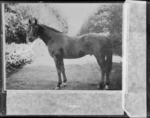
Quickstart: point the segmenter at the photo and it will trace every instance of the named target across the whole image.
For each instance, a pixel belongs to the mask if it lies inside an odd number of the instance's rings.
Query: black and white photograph
[[[146,34],[146,1],[126,1],[124,2],[118,2],[72,3],[36,2],[32,3],[22,2],[13,2],[1,3],[1,21],[2,39],[1,43],[2,71],[1,91],[5,93],[2,97],[1,104],[3,104],[0,109],[1,113],[9,116],[20,115],[63,115],[61,116],[68,115],[103,116],[128,117],[146,117]]]
[[[120,90],[122,89],[122,44],[122,3],[97,3],[93,4],[69,3],[54,3],[50,4],[46,3],[21,3],[11,4],[5,4],[5,24],[6,46],[5,50],[6,54],[6,70],[7,74],[6,85],[6,89],[29,90],[51,90],[55,89],[68,90],[97,90],[101,89]]]

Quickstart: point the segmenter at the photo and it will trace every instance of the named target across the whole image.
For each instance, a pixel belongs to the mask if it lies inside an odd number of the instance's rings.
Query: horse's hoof
[[[61,88],[60,87],[56,87],[55,90],[60,90]]]
[[[105,83],[102,83],[98,85],[97,88],[99,89],[103,89],[105,85],[103,84]]]
[[[109,86],[107,85],[105,85],[104,90],[109,90]]]
[[[61,86],[62,87],[64,87],[68,85],[66,83],[62,83]]]
[[[98,85],[97,88],[98,89],[102,88]]]
[[[102,89],[102,87],[103,86],[99,85],[98,84],[97,89]]]

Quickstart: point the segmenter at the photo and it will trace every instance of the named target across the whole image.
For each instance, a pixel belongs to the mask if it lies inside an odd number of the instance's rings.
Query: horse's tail
[[[107,49],[106,53],[107,51],[106,56],[106,61],[105,59],[106,65],[106,71],[110,72],[112,69],[112,62],[113,52],[113,48],[112,39],[111,41],[109,37],[107,45]]]

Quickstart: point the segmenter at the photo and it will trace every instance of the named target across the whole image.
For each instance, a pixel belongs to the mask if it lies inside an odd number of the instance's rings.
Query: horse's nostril
[[[27,42],[33,42],[35,40],[31,37],[29,38],[27,38]]]

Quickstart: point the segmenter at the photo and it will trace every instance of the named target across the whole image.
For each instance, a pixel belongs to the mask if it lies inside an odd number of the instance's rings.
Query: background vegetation
[[[32,17],[36,17],[40,23],[47,25],[65,33],[69,32],[68,31],[68,26],[66,18],[62,15],[60,11],[54,7],[48,4],[40,4],[42,3],[36,4],[31,4],[7,3],[9,4],[5,4],[5,26],[6,52],[6,69],[7,75],[8,75],[20,68],[27,63],[31,62],[33,59],[33,52],[32,54],[29,49],[29,51],[24,51],[27,50],[30,48],[28,44],[26,44],[26,30],[28,22],[28,19]]]
[[[31,3],[33,4],[5,4],[5,16],[6,38],[6,43],[10,43],[9,44],[13,42],[18,43],[26,43],[26,31],[28,20],[28,19],[32,17],[36,17],[41,24],[44,24],[54,28],[61,31],[65,33],[67,33],[68,29],[68,25],[66,20],[67,19],[63,17],[60,11],[48,4],[35,4]]]
[[[36,17],[41,24],[44,24],[54,28],[65,33],[67,33],[69,28],[68,24],[67,19],[57,8],[49,4],[40,3],[36,4],[33,3],[31,4],[7,3],[9,4],[5,4],[5,22],[6,54],[6,65],[7,73],[10,73],[15,70],[21,67],[25,64],[31,62],[33,59],[33,53],[28,53],[30,52],[23,53],[24,51],[29,49],[29,46],[30,45],[26,44],[26,30],[28,22],[28,19],[32,17]],[[95,12],[89,16],[89,17],[83,24],[77,35],[82,35],[91,32],[102,33],[109,32],[111,35],[111,39],[113,40],[114,54],[121,56],[122,54],[122,4],[120,3],[107,4],[109,3],[105,4],[101,4]]]
[[[108,3],[106,4],[102,4],[98,7],[97,11],[90,16],[89,17],[84,23],[81,28],[79,32],[78,31],[78,35],[82,35],[90,32],[101,33],[109,32],[111,35],[111,39],[113,40],[113,44],[114,54],[121,56],[122,54],[122,5],[124,4],[120,3],[113,3],[113,4]]]

